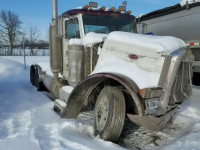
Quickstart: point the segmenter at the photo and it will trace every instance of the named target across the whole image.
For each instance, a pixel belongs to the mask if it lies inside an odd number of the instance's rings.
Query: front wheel
[[[123,94],[122,91],[117,88],[109,86],[103,88],[98,97],[95,106],[94,117],[95,121],[94,125],[95,133],[96,137],[98,134],[102,139],[114,142],[116,142],[120,136],[124,126],[125,116],[126,112],[125,99]]]

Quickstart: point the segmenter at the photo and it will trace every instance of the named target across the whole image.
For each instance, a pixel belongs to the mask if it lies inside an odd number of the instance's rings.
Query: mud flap
[[[129,114],[127,114],[130,120],[136,124],[142,126],[151,131],[158,131],[166,125],[169,120],[173,117],[177,110],[177,108],[174,109],[170,111],[165,115],[161,117],[156,117],[151,115],[147,116],[141,116]]]
[[[81,98],[77,96],[73,96],[70,100],[71,101],[68,101],[67,105],[63,112],[61,116],[62,118],[71,119],[75,119],[79,116],[78,115],[83,107],[84,105],[83,101],[84,102]]]

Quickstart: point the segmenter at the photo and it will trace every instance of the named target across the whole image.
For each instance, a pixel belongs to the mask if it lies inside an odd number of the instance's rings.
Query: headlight
[[[154,87],[152,88],[147,88],[141,89],[139,93],[140,93],[141,97],[147,99],[159,97],[163,96],[162,95],[162,93],[163,91],[161,87]]]

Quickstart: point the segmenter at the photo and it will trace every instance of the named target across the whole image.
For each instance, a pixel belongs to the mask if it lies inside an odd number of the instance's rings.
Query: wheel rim
[[[108,119],[109,107],[109,103],[107,98],[106,97],[102,97],[99,102],[98,105],[97,110],[95,112],[96,125],[98,130],[101,131],[103,130],[106,125],[106,123]]]

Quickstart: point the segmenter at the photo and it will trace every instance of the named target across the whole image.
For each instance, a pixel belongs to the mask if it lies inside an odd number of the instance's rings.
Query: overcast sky
[[[45,40],[48,31],[49,23],[51,22],[52,14],[52,0],[0,0],[0,10],[9,10],[18,14],[22,22],[24,27],[28,26],[30,24],[37,25],[41,33],[41,38]],[[127,0],[128,4],[127,9],[132,11],[132,14],[136,16],[140,14],[144,14],[155,10],[174,5],[180,2],[182,0]],[[88,4],[90,0],[58,0],[58,4],[59,14],[67,10],[81,6]],[[99,6],[104,6],[109,7],[113,6],[117,8],[118,8],[119,4],[120,6],[124,0],[91,0],[99,3]]]

